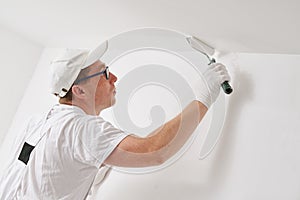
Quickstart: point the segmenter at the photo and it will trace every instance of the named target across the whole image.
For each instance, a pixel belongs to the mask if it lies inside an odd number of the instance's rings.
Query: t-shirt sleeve
[[[75,136],[73,150],[74,154],[74,158],[81,162],[98,167],[99,167],[112,152],[117,146],[128,134],[121,130],[116,128],[110,123],[100,117],[90,116],[85,120],[81,120],[77,124],[79,125],[76,128],[77,135]]]

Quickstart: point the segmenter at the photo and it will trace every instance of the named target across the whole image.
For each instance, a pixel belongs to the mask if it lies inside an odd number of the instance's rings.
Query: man
[[[206,78],[209,89],[203,88],[197,92],[197,99],[193,101],[178,115],[144,138],[139,137],[132,133],[126,133],[114,127],[99,116],[102,110],[115,104],[115,97],[116,91],[115,84],[117,77],[109,71],[105,64],[99,60],[107,49],[107,43],[104,43],[91,52],[83,50],[66,50],[63,55],[52,63],[53,70],[52,77],[52,93],[59,97],[59,104],[54,106],[42,120],[29,124],[25,132],[25,139],[20,146],[17,154],[0,184],[1,199],[72,199],[86,199],[99,169],[104,169],[105,165],[128,167],[140,167],[160,165],[177,152],[193,132],[211,105],[216,99],[219,93],[221,83],[230,80],[227,70],[222,64],[214,64],[205,72],[204,77]]]

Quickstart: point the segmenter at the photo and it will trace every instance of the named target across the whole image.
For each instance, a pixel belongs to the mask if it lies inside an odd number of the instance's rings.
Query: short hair
[[[78,81],[78,80],[87,76],[90,70],[90,68],[88,67],[83,69],[82,69],[74,82],[68,91],[65,96],[59,98],[59,102],[61,103],[62,102],[70,102],[72,101],[73,91],[72,93],[72,88],[75,84],[74,83]],[[85,80],[81,81],[81,83],[83,83],[87,81],[88,80]]]

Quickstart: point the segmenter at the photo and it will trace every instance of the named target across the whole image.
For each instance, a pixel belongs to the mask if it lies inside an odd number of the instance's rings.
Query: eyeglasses
[[[106,68],[102,71],[88,76],[77,80],[77,81],[74,82],[74,84],[77,84],[83,81],[91,78],[96,76],[104,74],[106,79],[108,80],[109,78],[109,73],[110,75],[109,68],[107,65]]]

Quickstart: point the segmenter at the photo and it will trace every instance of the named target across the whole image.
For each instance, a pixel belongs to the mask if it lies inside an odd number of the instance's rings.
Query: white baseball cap
[[[90,51],[82,49],[66,49],[60,57],[51,63],[52,72],[51,77],[51,93],[55,94],[55,95],[60,97],[64,97],[67,93],[78,76],[81,70],[93,64],[102,57],[105,52],[107,51],[108,47],[108,41],[105,41],[94,49],[95,50]]]

